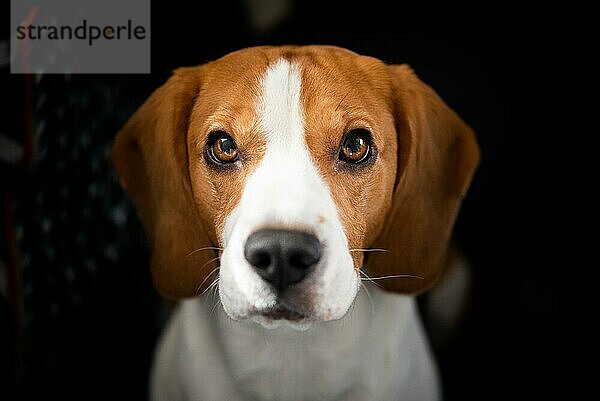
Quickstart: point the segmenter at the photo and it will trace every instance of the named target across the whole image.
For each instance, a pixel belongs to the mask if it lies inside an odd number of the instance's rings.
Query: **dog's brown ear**
[[[187,144],[187,133],[190,115],[199,93],[203,67],[177,69],[164,85],[156,90],[135,113],[118,133],[112,148],[112,160],[122,186],[133,200],[144,227],[152,249],[151,264],[152,277],[157,290],[166,297],[176,299],[197,294],[208,284],[206,278],[214,266],[208,266],[215,253],[206,251],[191,253],[197,249],[211,246],[210,236],[203,227],[193,200],[188,167]]]
[[[449,108],[431,88],[418,79],[407,65],[388,66],[393,90],[396,134],[398,139],[398,163],[393,202],[387,216],[386,223],[372,247],[383,248],[389,252],[368,254],[367,270],[372,277],[411,275],[418,277],[380,279],[377,283],[388,290],[408,294],[418,294],[430,288],[441,275],[447,262],[448,250],[453,225],[462,199],[465,195],[479,159],[479,151],[473,131]]]

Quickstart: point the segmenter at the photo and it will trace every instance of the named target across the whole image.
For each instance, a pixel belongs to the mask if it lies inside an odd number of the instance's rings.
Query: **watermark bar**
[[[150,0],[39,0],[35,1],[11,0],[11,73],[150,73]]]

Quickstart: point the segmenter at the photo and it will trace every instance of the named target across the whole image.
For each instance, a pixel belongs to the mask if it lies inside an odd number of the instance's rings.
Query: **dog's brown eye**
[[[235,162],[238,158],[238,152],[237,147],[233,138],[223,131],[218,131],[211,134],[208,151],[210,157],[216,162],[222,164]]]
[[[370,135],[368,131],[363,129],[354,129],[347,133],[342,144],[339,155],[341,160],[350,163],[360,163],[368,159],[370,152]]]

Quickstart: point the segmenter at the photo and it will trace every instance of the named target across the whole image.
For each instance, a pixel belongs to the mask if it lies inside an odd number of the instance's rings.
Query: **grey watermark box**
[[[11,73],[150,73],[150,45],[151,41],[150,22],[150,0],[11,0]]]

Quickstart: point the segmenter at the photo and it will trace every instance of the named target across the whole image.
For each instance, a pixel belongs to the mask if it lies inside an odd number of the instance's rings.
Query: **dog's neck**
[[[431,362],[417,313],[414,298],[387,294],[375,288],[362,289],[352,307],[344,318],[337,321],[315,324],[305,332],[284,328],[269,330],[255,323],[231,321],[221,310],[214,315],[214,326],[226,366],[243,396],[257,400],[303,400],[320,399],[335,400],[358,399],[380,399],[374,392],[380,392],[382,396],[413,388],[415,383],[400,383],[400,378],[404,378],[403,382],[417,378],[423,369],[431,370]],[[403,370],[416,369],[413,375]],[[424,377],[432,377],[430,372]]]
[[[423,331],[414,298],[386,293],[371,285],[367,292],[362,288],[351,309],[343,319],[324,323],[315,323],[312,328],[303,332],[285,328],[268,330],[255,323],[232,321],[221,309],[218,298],[211,295],[184,301],[177,308],[158,344],[152,371],[151,388],[152,400],[174,400],[287,401],[331,400],[340,401],[439,400],[439,380],[426,337]]]

